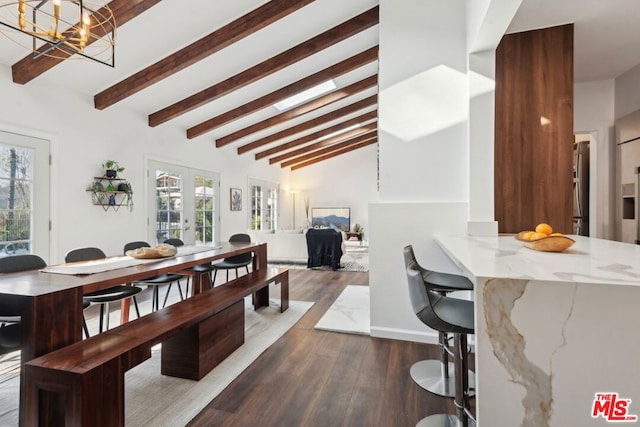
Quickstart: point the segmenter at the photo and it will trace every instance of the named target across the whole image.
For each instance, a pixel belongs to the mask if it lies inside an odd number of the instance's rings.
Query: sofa
[[[306,233],[307,229],[284,229],[282,230],[263,231],[253,230],[247,230],[247,234],[249,234],[252,242],[263,242],[267,243],[267,262],[294,263],[307,264],[308,259],[308,255]],[[346,249],[345,241],[346,237],[343,232],[341,249],[344,253]]]
[[[276,262],[307,263],[308,256],[305,230],[301,229],[282,230],[266,231],[248,230],[247,232],[251,237],[251,242],[263,242],[267,243],[267,258],[268,262]]]

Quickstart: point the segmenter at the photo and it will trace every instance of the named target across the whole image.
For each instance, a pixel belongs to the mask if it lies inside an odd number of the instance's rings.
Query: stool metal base
[[[454,367],[453,363],[449,363],[449,376],[445,379],[442,372],[442,363],[438,360],[425,360],[414,363],[411,367],[410,372],[411,378],[422,388],[434,394],[445,397],[455,397],[455,380]],[[471,389],[475,388],[475,377],[473,372],[469,370],[469,386]],[[475,396],[475,390],[469,390],[469,397]]]
[[[445,414],[435,414],[422,419],[416,424],[416,427],[463,427],[462,424],[455,415]],[[475,423],[472,419],[468,419],[467,427],[475,427]]]

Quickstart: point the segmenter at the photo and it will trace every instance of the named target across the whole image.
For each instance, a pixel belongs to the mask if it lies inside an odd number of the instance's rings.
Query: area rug
[[[151,359],[127,372],[125,376],[126,412],[126,426],[184,426],[194,417],[261,354],[297,322],[312,306],[312,302],[290,301],[289,309],[283,313],[279,313],[279,299],[272,299],[269,306],[254,311],[249,297],[245,301],[245,343],[200,381],[194,381],[164,376],[160,375],[160,345],[154,347]],[[18,426],[19,371],[0,373],[0,427]],[[5,355],[0,363],[14,363],[15,355]]]
[[[369,262],[368,247],[349,247],[349,245],[341,258],[340,267],[339,271],[369,272]],[[291,269],[307,269],[306,263],[271,262],[269,265],[279,267],[283,267]],[[322,267],[313,268],[320,270],[331,270],[331,266],[324,266]]]
[[[362,286],[348,285],[315,326],[315,328],[329,331],[369,335],[370,333],[370,311],[369,286]]]

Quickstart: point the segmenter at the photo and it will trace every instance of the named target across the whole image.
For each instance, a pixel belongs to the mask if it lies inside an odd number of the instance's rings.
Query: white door
[[[19,254],[34,253],[48,261],[49,255],[49,223],[50,219],[49,192],[49,141],[37,138],[0,131],[0,257]]]
[[[149,160],[148,165],[148,193],[149,197],[148,240],[150,244],[158,244],[169,238],[179,238],[186,244],[210,244],[216,241],[219,227],[219,175],[214,172],[199,170],[178,165]]]

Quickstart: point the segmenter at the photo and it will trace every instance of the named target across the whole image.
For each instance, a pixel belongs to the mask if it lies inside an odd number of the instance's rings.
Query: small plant
[[[125,170],[125,168],[120,166],[118,162],[113,160],[108,160],[101,166],[105,169],[105,173],[107,177],[113,178],[117,177],[117,173],[121,172]]]
[[[97,181],[93,183],[92,184],[88,190],[92,191],[92,199],[94,204],[103,204],[105,201],[105,192],[106,190],[104,186],[101,182]]]
[[[127,181],[124,181],[119,184],[117,188],[118,191],[122,191],[125,192],[126,196],[126,203],[125,203],[131,212],[133,209],[133,192],[131,184]]]

